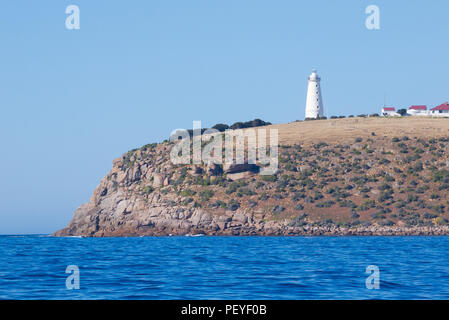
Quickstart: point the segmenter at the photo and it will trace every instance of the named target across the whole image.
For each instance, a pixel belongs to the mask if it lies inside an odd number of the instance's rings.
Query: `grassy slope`
[[[300,143],[304,143],[308,144],[323,141],[330,143],[341,142],[352,142],[354,137],[361,137],[366,138],[370,137],[373,131],[378,137],[393,137],[406,135],[410,137],[432,138],[436,138],[444,136],[449,136],[449,119],[421,117],[387,118],[374,117],[372,118],[353,118],[322,120],[317,121],[295,122],[287,124],[272,125],[265,128],[275,128],[279,129],[280,145],[290,145]]]

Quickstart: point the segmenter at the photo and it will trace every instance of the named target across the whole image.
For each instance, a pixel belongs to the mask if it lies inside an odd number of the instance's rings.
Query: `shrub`
[[[285,209],[285,207],[279,205],[275,205],[273,208],[273,213],[278,214],[282,213]]]
[[[307,224],[307,222],[303,220],[308,216],[306,215],[308,214],[304,213],[303,214],[299,216],[294,218],[289,224],[289,226],[295,227],[299,227],[303,226]]]
[[[189,189],[184,189],[186,190],[181,191],[181,195],[185,197],[189,197],[194,195],[197,193],[193,190]]]
[[[378,200],[380,202],[384,202],[390,199],[392,199],[391,193],[387,192],[383,192],[379,195]]]
[[[341,200],[343,201],[339,201],[339,203],[340,207],[344,207],[353,208],[353,209],[357,208],[357,206],[353,201],[349,200]]]
[[[268,182],[275,182],[277,179],[278,178],[274,175],[262,175],[261,178],[263,181]]]
[[[259,197],[258,199],[264,201],[268,199],[269,199],[269,195],[267,193],[263,192]]]
[[[305,193],[303,192],[295,192],[292,197],[293,200],[295,201],[299,201],[300,199],[304,199],[305,197]]]
[[[221,132],[223,132],[228,129],[229,129],[229,126],[225,124],[220,124],[222,123],[218,124],[217,124],[212,127],[212,129],[215,129]]]
[[[198,185],[205,186],[210,185],[210,177],[204,178],[201,176],[196,176],[195,178],[194,176],[192,183],[196,185]]]
[[[412,166],[408,167],[407,170],[408,173],[411,174],[422,171],[423,169],[423,164],[420,162],[418,162]]]
[[[163,188],[165,189],[161,189],[160,192],[161,194],[165,195],[169,193],[170,192],[170,188]]]
[[[237,210],[240,206],[240,205],[236,200],[232,199],[228,202],[227,209],[232,210],[230,211],[234,211]]]
[[[259,182],[257,182],[255,187],[257,188],[255,189],[259,189],[265,185],[263,182],[257,181]]]
[[[256,193],[248,188],[240,188],[238,191],[240,194],[249,196],[253,195],[257,194]]]
[[[334,201],[330,200],[326,201],[324,201],[316,204],[316,207],[319,208],[328,208],[332,207],[335,203]]]
[[[423,214],[423,218],[428,219],[433,219],[438,217],[438,215],[436,214],[426,212],[426,213]]]
[[[221,207],[222,208],[226,208],[227,206],[227,205],[224,201],[218,200],[215,201],[208,206],[212,208],[217,208]]]
[[[296,166],[293,165],[289,163],[290,164],[286,164],[285,166],[285,170],[295,172],[297,172],[297,170]]]
[[[372,213],[370,216],[374,219],[385,219],[386,217],[384,213],[382,212],[374,212],[376,213]]]
[[[360,209],[362,211],[369,210],[370,208],[374,208],[375,206],[375,201],[370,199],[368,200],[366,200],[361,204]]]
[[[445,225],[448,223],[448,220],[442,217],[438,217],[437,219],[436,217],[435,223],[440,226]]]
[[[392,226],[396,224],[391,220],[387,219],[388,220],[383,220],[378,222],[379,225],[382,226]]]
[[[152,144],[147,144],[142,147],[141,148],[142,151],[155,151],[153,150],[157,147],[157,143],[150,143]]]
[[[335,189],[331,187],[330,187],[326,189],[325,192],[327,194],[331,194],[335,193]]]
[[[381,184],[379,187],[378,185],[378,190],[383,191],[392,189],[391,188],[391,186],[389,184],[385,183]]]
[[[143,188],[143,192],[148,195],[149,194],[153,192],[154,190],[154,188],[150,186],[146,186]]]
[[[443,170],[440,170],[432,172],[431,176],[433,181],[436,182],[440,182],[449,183],[449,171],[445,169],[441,169]]]
[[[237,122],[233,124],[228,128],[233,129],[241,129],[255,127],[270,125],[272,124],[270,122],[266,122],[260,119],[255,119],[255,120],[244,122]]]
[[[357,219],[361,216],[359,215],[354,211],[352,211],[351,214],[351,218],[353,219]]]
[[[211,190],[202,190],[204,191],[200,191],[199,196],[201,200],[206,201],[210,200],[210,198],[212,198],[214,194],[215,193]]]

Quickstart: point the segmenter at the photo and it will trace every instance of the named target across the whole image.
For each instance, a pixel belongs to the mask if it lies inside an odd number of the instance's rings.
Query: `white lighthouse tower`
[[[311,74],[308,79],[308,87],[306,105],[305,118],[314,118],[323,117],[324,113],[323,112],[323,106],[321,93],[320,82],[320,78],[317,74],[317,70],[313,70]]]

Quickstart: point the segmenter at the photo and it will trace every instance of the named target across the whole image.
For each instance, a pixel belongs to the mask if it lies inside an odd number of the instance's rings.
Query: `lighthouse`
[[[308,89],[307,94],[306,105],[305,118],[311,118],[315,119],[324,116],[320,84],[320,78],[317,74],[317,70],[313,70],[311,74],[308,79]]]

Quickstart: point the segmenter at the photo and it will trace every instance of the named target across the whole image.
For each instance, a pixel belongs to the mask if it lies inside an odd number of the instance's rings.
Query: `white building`
[[[381,111],[381,115],[384,116],[399,116],[401,115],[396,112],[394,107],[383,107]]]
[[[422,116],[445,117],[449,117],[449,102],[446,102],[427,111],[427,106],[423,105],[414,105],[408,108],[406,115],[409,116]],[[391,107],[383,107],[381,114],[383,116],[401,116],[395,110],[395,108]]]
[[[423,105],[414,105],[408,108],[410,109],[407,110],[407,114],[413,116],[425,116],[429,115],[429,112],[427,110],[427,106]]]
[[[320,78],[317,74],[316,70],[313,70],[312,74],[308,77],[308,89],[307,94],[306,105],[305,118],[314,118],[323,117],[324,113],[321,93],[320,82]]]
[[[441,117],[449,117],[449,102],[446,102],[436,107],[429,110],[429,114],[432,116]]]

